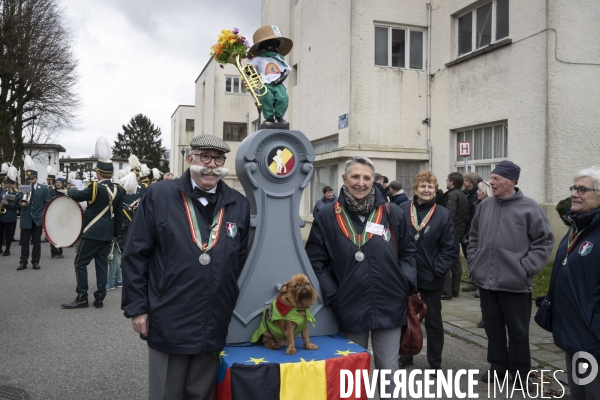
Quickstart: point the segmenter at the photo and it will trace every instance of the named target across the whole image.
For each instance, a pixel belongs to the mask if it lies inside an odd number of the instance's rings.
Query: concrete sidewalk
[[[481,346],[487,348],[487,337],[484,329],[476,326],[481,319],[480,300],[474,297],[475,292],[462,292],[463,283],[461,290],[460,297],[442,301],[442,314],[444,325],[444,329],[446,333]],[[532,361],[532,366],[537,369],[541,368],[566,371],[566,364],[564,352],[554,344],[551,333],[544,330],[537,325],[533,318],[538,308],[533,303],[530,325],[530,345]],[[556,376],[562,377],[566,383],[566,374],[560,373]]]

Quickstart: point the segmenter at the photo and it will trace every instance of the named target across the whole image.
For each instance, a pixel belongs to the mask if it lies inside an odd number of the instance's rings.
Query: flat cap
[[[191,150],[209,150],[209,149],[221,151],[227,153],[231,151],[229,145],[221,139],[214,135],[208,134],[203,134],[193,138],[190,144]]]

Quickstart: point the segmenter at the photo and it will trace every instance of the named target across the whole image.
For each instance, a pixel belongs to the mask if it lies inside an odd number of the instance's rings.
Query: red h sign
[[[467,157],[471,156],[471,143],[469,142],[458,142],[458,153],[459,157]]]

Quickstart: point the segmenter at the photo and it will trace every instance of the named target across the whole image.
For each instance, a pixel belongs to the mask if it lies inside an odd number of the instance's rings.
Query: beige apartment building
[[[468,169],[487,178],[497,162],[508,158],[522,167],[519,188],[546,208],[558,237],[565,231],[553,208],[558,201],[568,196],[568,189],[575,171],[599,162],[600,138],[597,128],[600,124],[600,45],[597,22],[600,18],[600,2],[593,0],[338,0],[327,1],[307,0],[262,0],[262,25],[275,25],[295,44],[287,60],[294,70],[286,82],[291,103],[286,116],[292,129],[302,131],[313,143],[316,153],[315,176],[301,203],[300,214],[308,217],[325,184],[339,189],[344,163],[349,156],[366,155],[374,161],[379,173],[403,182],[409,195],[413,177],[420,169],[432,169],[444,190],[446,174],[453,171],[465,172],[465,158],[458,156],[458,142],[471,142],[472,155],[468,161]],[[236,86],[237,69],[229,65],[222,69],[211,60],[196,81],[195,134],[212,133],[227,139],[235,152],[237,141],[256,129],[257,114],[250,97]],[[227,161],[233,170],[234,152]]]

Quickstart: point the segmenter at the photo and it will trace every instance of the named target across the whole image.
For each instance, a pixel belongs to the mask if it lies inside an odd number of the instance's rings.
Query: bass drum
[[[67,196],[56,196],[46,205],[42,219],[44,234],[48,241],[53,245],[60,248],[69,247],[77,241],[81,232],[84,212],[79,204]]]

